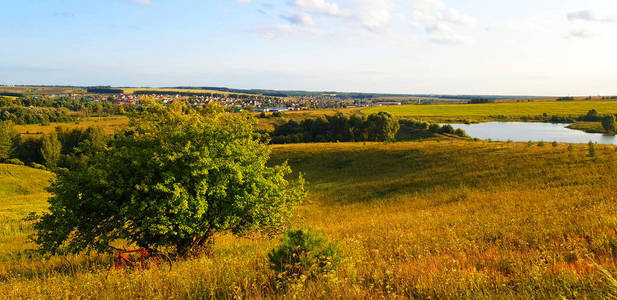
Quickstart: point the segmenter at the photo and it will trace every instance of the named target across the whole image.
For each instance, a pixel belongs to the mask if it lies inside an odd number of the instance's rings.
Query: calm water
[[[516,142],[541,141],[550,142],[555,141],[563,143],[587,143],[590,141],[600,144],[610,144],[617,145],[617,138],[613,136],[606,136],[602,134],[588,133],[582,131],[565,128],[570,124],[531,123],[527,122],[488,122],[490,123],[469,124],[471,125],[461,124],[451,124],[455,129],[462,128],[469,136],[485,140],[490,139],[496,141],[506,141],[511,140]]]

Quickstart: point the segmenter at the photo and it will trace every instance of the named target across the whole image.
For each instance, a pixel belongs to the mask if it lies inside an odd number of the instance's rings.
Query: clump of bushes
[[[7,159],[5,162],[8,164],[18,165],[23,166],[26,164],[20,160],[16,158],[9,158],[11,159]]]
[[[315,279],[318,275],[331,272],[337,269],[341,260],[341,252],[336,244],[327,242],[321,233],[308,228],[308,230],[301,230],[287,231],[281,241],[280,245],[269,253],[269,259],[271,267],[277,273],[277,277],[285,281],[303,279]]]
[[[313,119],[306,119],[299,122],[292,120],[277,126],[271,134],[273,144],[303,143],[320,142],[347,142],[370,141],[381,142],[394,141],[397,133],[400,128],[399,122],[391,115],[385,112],[381,112],[377,114],[372,114],[367,117],[359,115],[353,115],[349,116],[338,113],[333,116],[326,116]]]
[[[594,143],[590,141],[588,144],[588,148],[589,156],[591,157],[595,157],[596,151],[595,152],[595,147]]]

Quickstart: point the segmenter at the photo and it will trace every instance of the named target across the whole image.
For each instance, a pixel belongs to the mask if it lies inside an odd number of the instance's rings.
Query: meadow
[[[578,116],[583,115],[593,109],[597,110],[599,114],[617,114],[617,101],[565,101],[563,102],[540,102],[518,103],[500,103],[453,105],[415,105],[393,106],[374,107],[363,109],[361,113],[368,114],[383,112],[387,112],[397,117],[421,119],[426,121],[447,122],[453,121],[460,122],[509,121],[517,121],[522,120],[527,117],[531,118],[545,114],[549,116]]]
[[[125,116],[112,116],[110,117],[92,117],[86,118],[73,122],[60,123],[38,124],[30,124],[16,125],[15,127],[16,131],[24,137],[36,137],[53,132],[56,127],[71,128],[77,128],[84,129],[90,127],[102,127],[106,133],[113,134],[115,131],[123,129],[127,127],[129,122],[129,118]]]
[[[345,257],[337,272],[282,288],[268,266],[267,253],[278,244],[278,240],[262,237],[240,238],[225,234],[217,236],[214,254],[210,257],[176,262],[172,271],[156,270],[108,273],[110,258],[96,254],[61,257],[43,257],[30,251],[35,246],[26,240],[32,232],[29,221],[22,220],[28,213],[45,210],[45,186],[53,174],[20,166],[0,165],[0,294],[8,298],[98,298],[115,299],[138,298],[364,298],[520,298],[606,298],[610,287],[593,262],[617,275],[617,200],[617,151],[615,147],[597,145],[595,156],[589,156],[587,145],[529,145],[525,143],[494,143],[443,139],[430,141],[387,144],[375,143],[298,144],[273,146],[272,163],[287,161],[296,172],[303,172],[309,183],[309,195],[293,222],[292,227],[313,227],[322,231],[330,240],[337,241]]]

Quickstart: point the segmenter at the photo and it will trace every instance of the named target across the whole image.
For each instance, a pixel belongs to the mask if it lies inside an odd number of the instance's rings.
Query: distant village
[[[67,97],[77,100],[83,100],[87,102],[107,102],[120,105],[127,104],[139,104],[139,99],[145,96],[151,97],[159,102],[167,104],[177,101],[182,101],[194,105],[205,105],[212,102],[216,102],[224,106],[237,111],[268,112],[297,111],[314,109],[337,108],[366,107],[371,106],[394,105],[401,105],[401,102],[376,102],[372,99],[342,99],[338,97],[328,95],[318,96],[282,97],[278,97],[258,95],[214,94],[210,95],[188,95],[164,93],[155,93],[147,94],[141,93],[139,94],[59,94],[46,95],[51,98]]]

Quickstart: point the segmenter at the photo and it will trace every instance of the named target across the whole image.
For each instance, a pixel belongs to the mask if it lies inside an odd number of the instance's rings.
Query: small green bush
[[[43,170],[47,170],[47,167],[41,164],[35,163],[33,162],[28,165],[31,167],[37,169]]]
[[[537,145],[539,146],[537,147],[542,147],[546,144],[542,141],[541,141],[540,142],[539,141]]]
[[[552,144],[553,147],[557,147],[558,145],[559,144],[555,141],[553,141]]]
[[[284,279],[297,279],[304,275],[308,278],[314,278],[320,274],[336,270],[341,260],[341,252],[336,244],[330,243],[318,232],[311,229],[303,230],[287,231],[281,241],[280,246],[269,253],[269,259],[272,269],[278,273],[278,277]]]
[[[594,143],[590,141],[588,144],[588,149],[590,158],[591,157],[595,157],[596,152],[595,151],[595,147]]]
[[[16,158],[13,158],[6,160],[6,163],[16,165],[24,166],[26,164],[20,160]]]

